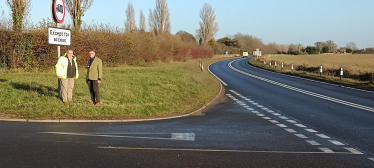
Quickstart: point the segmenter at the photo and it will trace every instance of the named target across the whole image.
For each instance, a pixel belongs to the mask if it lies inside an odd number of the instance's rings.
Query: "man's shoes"
[[[94,104],[94,102],[92,101],[90,102],[88,103],[90,104]]]
[[[68,102],[63,102],[65,106],[66,104],[67,106]]]
[[[100,103],[96,103],[95,106],[100,106]]]

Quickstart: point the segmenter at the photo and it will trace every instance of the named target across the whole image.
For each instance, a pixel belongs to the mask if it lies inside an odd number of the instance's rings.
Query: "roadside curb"
[[[151,121],[162,120],[179,118],[186,117],[194,114],[202,110],[208,106],[219,97],[223,89],[221,81],[220,84],[220,90],[218,94],[209,102],[197,110],[194,111],[187,114],[180,115],[176,116],[166,117],[157,118],[143,119],[136,119],[116,120],[84,120],[64,119],[48,119],[44,120],[40,119],[1,119],[0,117],[0,121],[17,122],[22,122],[41,123],[113,123],[128,122],[132,122]],[[213,64],[213,63],[208,66],[208,67]],[[209,72],[212,74],[210,71]]]

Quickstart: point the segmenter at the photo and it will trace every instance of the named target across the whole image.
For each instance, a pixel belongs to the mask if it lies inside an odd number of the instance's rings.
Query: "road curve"
[[[374,93],[366,91],[352,89],[333,84],[295,77],[261,69],[253,66],[248,63],[248,58],[229,60],[216,63],[210,67],[211,71],[221,80],[227,84],[226,88],[234,90],[242,95],[247,96],[264,104],[269,108],[282,114],[290,117],[314,130],[318,130],[320,134],[328,135],[332,139],[337,139],[347,145],[352,146],[373,156],[374,152],[374,102]]]

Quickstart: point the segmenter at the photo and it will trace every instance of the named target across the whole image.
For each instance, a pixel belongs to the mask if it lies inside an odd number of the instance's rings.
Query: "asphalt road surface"
[[[304,167],[374,167],[374,115],[373,92],[344,87],[332,84],[284,75],[256,68],[247,63],[248,57],[218,62],[208,67],[224,85],[227,100],[210,108],[202,115],[167,120],[123,123],[42,123],[0,122],[0,167],[293,167],[297,168]]]

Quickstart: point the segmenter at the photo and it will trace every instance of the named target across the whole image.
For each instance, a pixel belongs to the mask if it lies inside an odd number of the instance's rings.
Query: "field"
[[[374,84],[370,83],[370,80],[374,79],[374,54],[338,54],[336,55],[271,55],[265,56],[256,60],[252,58],[249,62],[253,65],[266,69],[289,74],[311,78],[321,80],[362,88],[367,89],[374,90]],[[344,72],[342,81],[340,79],[340,67],[343,67]],[[319,68],[321,64],[323,67],[323,72],[321,75],[319,72]],[[282,61],[284,64],[284,68],[281,72],[281,65]],[[278,65],[276,70],[274,66],[275,60]],[[294,64],[294,71],[291,70],[291,64]],[[270,61],[272,62],[272,66],[269,68]],[[266,61],[266,64],[263,62]]]
[[[338,54],[336,55],[270,55],[265,57],[265,60],[275,60],[279,62],[283,62],[286,64],[290,64],[301,65],[305,64],[307,66],[312,67],[316,67],[322,65],[327,68],[333,68],[337,69],[341,67],[345,69],[349,70],[353,73],[360,74],[358,73],[369,71],[374,73],[374,54]]]
[[[68,105],[64,105],[58,97],[57,84],[57,78],[53,71],[45,72],[0,72],[0,117],[13,118],[34,118],[43,119],[47,118],[78,119],[108,119],[141,118],[164,116],[187,112],[199,108],[203,105],[208,102],[218,93],[220,86],[219,82],[205,69],[205,72],[200,72],[198,60],[192,60],[185,62],[163,63],[157,63],[150,67],[136,67],[128,66],[103,69],[103,80],[100,86],[101,101],[102,105],[97,107],[89,104],[90,95],[84,78],[86,73],[83,67],[79,68],[80,78],[75,81],[75,85],[73,93],[73,102]],[[218,59],[203,59],[202,62],[206,66],[213,62],[228,58],[220,58]]]

